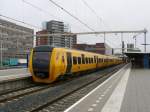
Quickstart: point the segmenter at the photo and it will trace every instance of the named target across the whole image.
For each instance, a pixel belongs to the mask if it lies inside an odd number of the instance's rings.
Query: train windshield
[[[34,52],[33,55],[33,70],[35,75],[40,78],[48,78],[49,74],[49,66],[51,53],[49,52]]]

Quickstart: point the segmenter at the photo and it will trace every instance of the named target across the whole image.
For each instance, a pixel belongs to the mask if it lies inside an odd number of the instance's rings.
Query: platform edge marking
[[[129,67],[121,79],[119,83],[115,89],[114,90],[112,94],[109,99],[108,99],[106,103],[102,109],[102,111],[100,112],[120,112],[121,107],[125,92],[126,88],[130,73],[131,69]]]
[[[125,68],[130,65],[128,64],[126,65],[114,74],[103,82],[103,83],[98,86],[86,95],[79,100],[71,106],[64,111],[64,112],[68,112],[81,102],[85,99],[90,95],[96,91],[98,89],[105,84],[119,73]]]

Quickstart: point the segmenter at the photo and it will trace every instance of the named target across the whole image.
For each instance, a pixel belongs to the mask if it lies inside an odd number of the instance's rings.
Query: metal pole
[[[106,34],[104,32],[104,47],[106,47]],[[106,52],[106,49],[105,50]]]
[[[122,51],[122,55],[123,53],[123,33],[121,31],[121,41]]]
[[[135,38],[135,49],[136,47],[136,36]]]
[[[144,47],[145,53],[146,51],[146,32],[144,32],[144,45],[145,43]]]
[[[106,37],[105,36],[106,36],[104,32],[104,44],[105,46],[106,41]]]
[[[72,45],[71,43],[72,41],[71,42],[72,37],[70,35],[70,48],[72,48],[71,44]]]
[[[3,62],[2,64],[3,58],[2,51],[3,47],[2,49],[3,45],[2,47],[3,41],[1,40],[0,42],[1,46],[0,47],[1,48],[0,52],[1,50],[0,55],[1,53],[0,57],[1,63],[1,68],[3,66]]]

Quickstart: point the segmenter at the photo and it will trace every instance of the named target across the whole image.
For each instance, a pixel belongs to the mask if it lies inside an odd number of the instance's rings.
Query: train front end
[[[49,46],[40,46],[33,48],[33,49],[30,55],[29,68],[32,75],[33,80],[36,82],[46,83],[50,83],[51,79],[50,81],[51,77],[50,73],[51,71],[50,72],[51,61],[51,57],[53,48]]]

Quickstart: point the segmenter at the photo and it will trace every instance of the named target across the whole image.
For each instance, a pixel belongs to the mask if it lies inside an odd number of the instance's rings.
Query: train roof
[[[75,49],[62,47],[56,47],[48,45],[42,45],[34,47],[34,51],[42,51],[40,50],[45,51],[51,52],[52,50],[52,49],[56,48],[61,49],[71,50],[72,51],[73,50],[79,52],[81,51],[85,53],[89,53],[92,54],[105,56],[114,58],[118,58],[118,57],[111,55],[100,54],[87,51]]]

